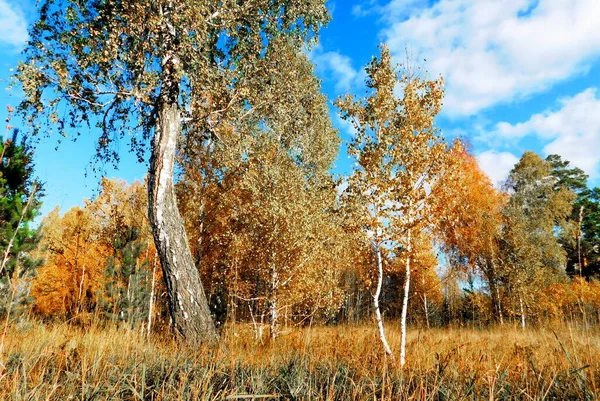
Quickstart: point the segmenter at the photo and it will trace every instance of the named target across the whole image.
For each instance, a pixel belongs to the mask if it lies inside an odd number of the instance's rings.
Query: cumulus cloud
[[[477,159],[482,170],[488,175],[495,186],[499,188],[507,178],[510,171],[519,160],[516,156],[508,152],[498,152],[494,150],[488,150],[478,155]]]
[[[534,137],[540,140],[544,146],[543,150],[547,154],[558,154],[578,167],[582,169],[593,179],[600,177],[600,94],[597,88],[590,88],[572,97],[560,99],[557,108],[547,110],[541,113],[533,115],[528,121],[512,124],[502,122],[497,124],[494,135],[500,138],[512,141],[528,137]]]
[[[600,56],[600,36],[596,30],[600,19],[600,0],[441,0],[432,4],[421,0],[391,0],[381,13],[385,25],[383,35],[393,53],[400,56],[404,56],[406,45],[410,50],[427,59],[427,68],[435,75],[441,73],[447,81],[447,92],[444,112],[451,116],[469,116],[498,103],[512,101],[544,90],[559,81],[574,75],[586,72],[593,60]]]
[[[335,51],[324,52],[320,46],[309,52],[309,56],[315,65],[316,69],[320,76],[328,80],[334,81],[335,91],[340,94],[346,93],[361,86],[365,78],[364,70],[360,69],[354,69],[351,58]]]
[[[0,25],[3,31],[0,37],[0,44],[3,44],[11,46],[15,48],[20,48],[25,44],[28,39],[27,22],[21,9],[16,5],[18,4],[5,0],[0,0]]]

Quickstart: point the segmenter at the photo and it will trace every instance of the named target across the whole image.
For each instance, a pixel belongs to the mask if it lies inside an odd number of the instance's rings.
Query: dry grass
[[[136,332],[115,327],[82,329],[63,325],[46,327],[38,323],[9,328],[0,355],[0,400],[122,400],[221,400],[236,394],[279,394],[279,399],[302,400],[514,400],[576,400],[597,399],[600,393],[600,332],[575,330],[564,327],[551,330],[525,331],[509,328],[482,331],[462,329],[411,330],[408,343],[408,364],[402,371],[383,356],[374,328],[365,326],[342,326],[295,330],[275,342],[260,343],[253,340],[249,326],[235,326],[224,333],[221,348],[193,350],[177,346],[167,339],[154,339],[149,343]],[[400,333],[393,327],[388,327],[391,346],[397,350]]]

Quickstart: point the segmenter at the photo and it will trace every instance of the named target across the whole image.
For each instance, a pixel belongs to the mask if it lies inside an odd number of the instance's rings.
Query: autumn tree
[[[513,298],[513,314],[520,316],[522,328],[526,325],[527,309],[535,307],[536,290],[543,288],[558,275],[564,274],[566,267],[566,253],[559,243],[558,236],[566,227],[576,195],[566,187],[556,185],[557,180],[552,174],[552,165],[532,152],[526,152],[511,171],[504,188],[510,196],[503,210],[502,251],[502,267],[506,288]]]
[[[419,317],[428,329],[436,311],[441,309],[443,303],[442,284],[436,269],[439,263],[431,236],[428,232],[422,231],[419,236],[413,237],[411,246],[412,250],[411,257],[411,270],[412,282],[409,299],[413,301],[408,310],[414,318]],[[384,300],[388,300],[387,308],[389,312],[402,311],[403,294],[402,285],[405,281],[405,260],[400,256],[389,262],[388,275],[390,279],[390,287],[384,296]],[[395,283],[399,287],[394,287]]]
[[[331,259],[340,245],[330,209],[334,208],[335,185],[328,171],[336,155],[339,141],[336,131],[332,128],[325,97],[320,94],[320,85],[307,56],[282,43],[278,50],[264,55],[267,62],[282,67],[268,72],[263,78],[272,82],[274,89],[261,95],[268,106],[252,113],[246,120],[237,122],[233,129],[248,133],[241,137],[229,132],[223,132],[219,143],[207,137],[184,145],[188,150],[182,157],[183,176],[178,186],[180,206],[190,232],[193,254],[206,278],[209,293],[220,297],[227,293],[229,309],[234,309],[240,300],[251,303],[253,314],[268,315],[273,338],[277,336],[280,309],[291,310],[334,307],[339,295],[321,296],[327,293],[336,294],[335,272],[342,259]],[[330,251],[326,258],[324,247]]]
[[[151,278],[157,274],[153,271],[155,250],[147,214],[147,201],[145,185],[137,181],[129,185],[121,180],[110,180],[106,178],[102,180],[101,191],[93,201],[86,203],[86,208],[99,224],[99,240],[106,248],[111,250],[111,255],[106,259],[104,271],[103,311],[114,320],[129,322],[132,326],[148,320],[149,304],[151,296]]]
[[[379,301],[383,280],[385,255],[399,253],[405,261],[405,277],[401,324],[402,332],[400,364],[405,365],[406,321],[410,291],[410,280],[413,238],[420,235],[432,222],[432,211],[438,190],[437,184],[447,167],[446,158],[447,146],[433,121],[441,107],[443,95],[443,80],[430,81],[414,76],[407,69],[401,76],[392,64],[391,56],[387,47],[381,45],[381,55],[366,67],[368,95],[363,101],[349,95],[337,101],[343,118],[351,122],[357,133],[349,148],[350,155],[355,158],[357,167],[349,179],[349,194],[361,199],[363,226],[374,251],[378,275],[378,282],[374,296],[374,308],[380,337],[387,355],[393,356],[385,337]],[[403,96],[397,97],[394,91],[401,87]]]
[[[169,295],[170,311],[175,332],[191,345],[205,340],[214,341],[217,337],[198,272],[191,256],[183,223],[177,209],[173,181],[175,153],[182,134],[220,138],[222,133],[230,131],[232,120],[244,118],[262,105],[262,99],[250,97],[249,88],[271,84],[259,73],[274,69],[264,58],[264,53],[279,43],[286,43],[299,51],[329,17],[323,0],[297,1],[258,0],[220,3],[206,0],[144,0],[132,2],[113,0],[100,1],[44,0],[39,3],[39,19],[30,30],[30,40],[24,52],[25,60],[19,67],[18,72],[26,97],[19,107],[34,133],[49,132],[76,136],[94,126],[101,128],[97,148],[99,157],[118,160],[118,155],[111,144],[129,133],[132,148],[142,160],[147,141],[152,143],[148,184],[150,220]]]
[[[104,264],[110,254],[110,249],[100,242],[100,228],[98,222],[86,208],[73,207],[61,217],[59,208],[54,209],[42,222],[42,239],[40,246],[46,255],[45,261],[32,285],[31,294],[34,299],[33,310],[41,316],[80,320],[96,311],[104,284]]]
[[[101,191],[94,200],[86,200],[83,207],[73,207],[62,216],[58,207],[43,220],[41,226],[42,238],[37,254],[45,261],[33,281],[34,312],[45,317],[72,319],[82,321],[92,316],[127,322],[133,326],[151,323],[154,297],[156,291],[157,263],[148,219],[146,213],[147,200],[145,186],[138,181],[130,185],[121,180],[111,180],[104,178],[102,182]]]
[[[446,254],[452,268],[482,274],[487,283],[493,311],[497,321],[503,322],[500,291],[501,281],[500,272],[498,267],[499,243],[502,225],[502,209],[506,197],[493,186],[488,176],[481,170],[476,159],[460,141],[456,141],[451,151],[450,160],[453,165],[452,173],[445,176],[440,184],[441,191],[436,209],[436,235]]]

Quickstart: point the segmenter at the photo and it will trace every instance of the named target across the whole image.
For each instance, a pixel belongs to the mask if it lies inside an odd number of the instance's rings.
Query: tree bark
[[[271,267],[271,292],[269,302],[269,314],[270,334],[272,339],[276,339],[279,335],[279,313],[277,299],[278,297],[277,290],[279,286],[279,277],[276,266],[273,264]]]
[[[489,242],[490,258],[484,261],[486,268],[485,274],[486,274],[488,280],[490,291],[490,295],[495,321],[503,325],[502,305],[497,280],[497,269],[495,259],[494,245],[490,238]]]
[[[174,188],[173,177],[177,140],[181,130],[180,121],[180,111],[177,102],[179,88],[174,76],[171,82],[164,82],[158,108],[156,128],[152,144],[148,183],[149,199],[149,214],[156,248],[161,262],[165,284],[167,289],[169,310],[175,332],[184,342],[192,346],[204,342],[215,342],[218,338],[198,271],[193,261],[184,225],[178,210]]]
[[[430,328],[429,313],[428,306],[428,302],[426,289],[425,284],[425,277],[423,276],[422,282],[424,291],[423,298],[424,310],[426,321],[426,326],[429,330]]]
[[[379,304],[379,300],[382,288],[383,280],[383,272],[381,252],[378,244],[373,243],[373,247],[376,254],[377,259],[378,277],[378,281],[377,285],[376,292],[373,297],[373,305],[375,310],[376,318],[378,329],[379,336],[382,343],[385,351],[388,356],[393,360],[394,358],[393,354],[390,348],[386,338],[383,323],[382,316],[380,310]]]
[[[407,319],[408,304],[410,287],[410,276],[411,268],[410,264],[411,252],[411,230],[409,229],[407,233],[407,247],[406,251],[407,253],[405,267],[405,275],[404,292],[402,308],[401,321],[401,339],[400,362],[400,366],[403,367],[406,361],[406,337],[407,327],[406,323]]]
[[[498,302],[498,307],[499,319],[500,325],[504,325],[503,315],[502,310],[502,304],[498,286],[496,286],[496,294]]]
[[[149,301],[148,313],[147,330],[147,338],[149,338],[151,332],[152,322],[152,318],[154,303],[155,284],[156,272],[156,255],[155,255],[153,263],[152,277],[151,286],[151,291]]]
[[[521,316],[521,328],[524,330],[526,327],[526,321],[525,310],[523,300],[521,294],[519,297],[520,310]]]

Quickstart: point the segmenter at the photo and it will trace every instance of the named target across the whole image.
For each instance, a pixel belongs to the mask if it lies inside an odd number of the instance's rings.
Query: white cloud
[[[335,81],[335,89],[338,94],[346,93],[362,86],[365,77],[364,70],[360,69],[358,70],[353,67],[352,61],[349,57],[334,51],[324,52],[321,47],[317,47],[309,53],[309,57],[313,62],[319,75],[329,80]]]
[[[384,11],[384,7],[380,4],[379,5],[379,0],[366,0],[361,3],[353,5],[351,11],[352,15],[357,18],[358,18],[380,13]],[[416,1],[414,0],[404,0],[407,1]]]
[[[496,187],[500,187],[507,178],[510,171],[519,160],[516,156],[508,152],[498,152],[494,150],[488,150],[478,155],[477,159],[481,168],[490,178],[492,182]]]
[[[510,124],[503,122],[497,124],[494,134],[502,139],[514,141],[530,136],[538,138],[544,145],[543,151],[547,154],[558,154],[576,166],[584,170],[593,180],[600,175],[600,94],[597,88],[590,88],[573,97],[561,99],[559,103],[559,108],[555,110],[547,110],[541,113],[533,115],[528,121],[515,124]]]
[[[351,137],[355,137],[357,133],[357,130],[352,121],[346,120],[341,117],[339,113],[335,113],[333,120],[337,127],[342,131]]]
[[[0,36],[0,44],[6,44],[16,48],[20,48],[25,44],[28,39],[27,22],[21,9],[17,5],[5,0],[0,0],[0,25],[2,28],[2,33]]]
[[[472,115],[483,109],[499,103],[512,101],[544,90],[556,82],[587,71],[591,61],[600,55],[600,36],[597,31],[600,18],[600,0],[441,0],[432,5],[420,0],[391,0],[381,14],[387,26],[383,31],[383,35],[393,53],[400,56],[405,55],[405,46],[427,60],[427,67],[434,76],[440,73],[446,78],[447,86],[445,113],[451,116]]]

